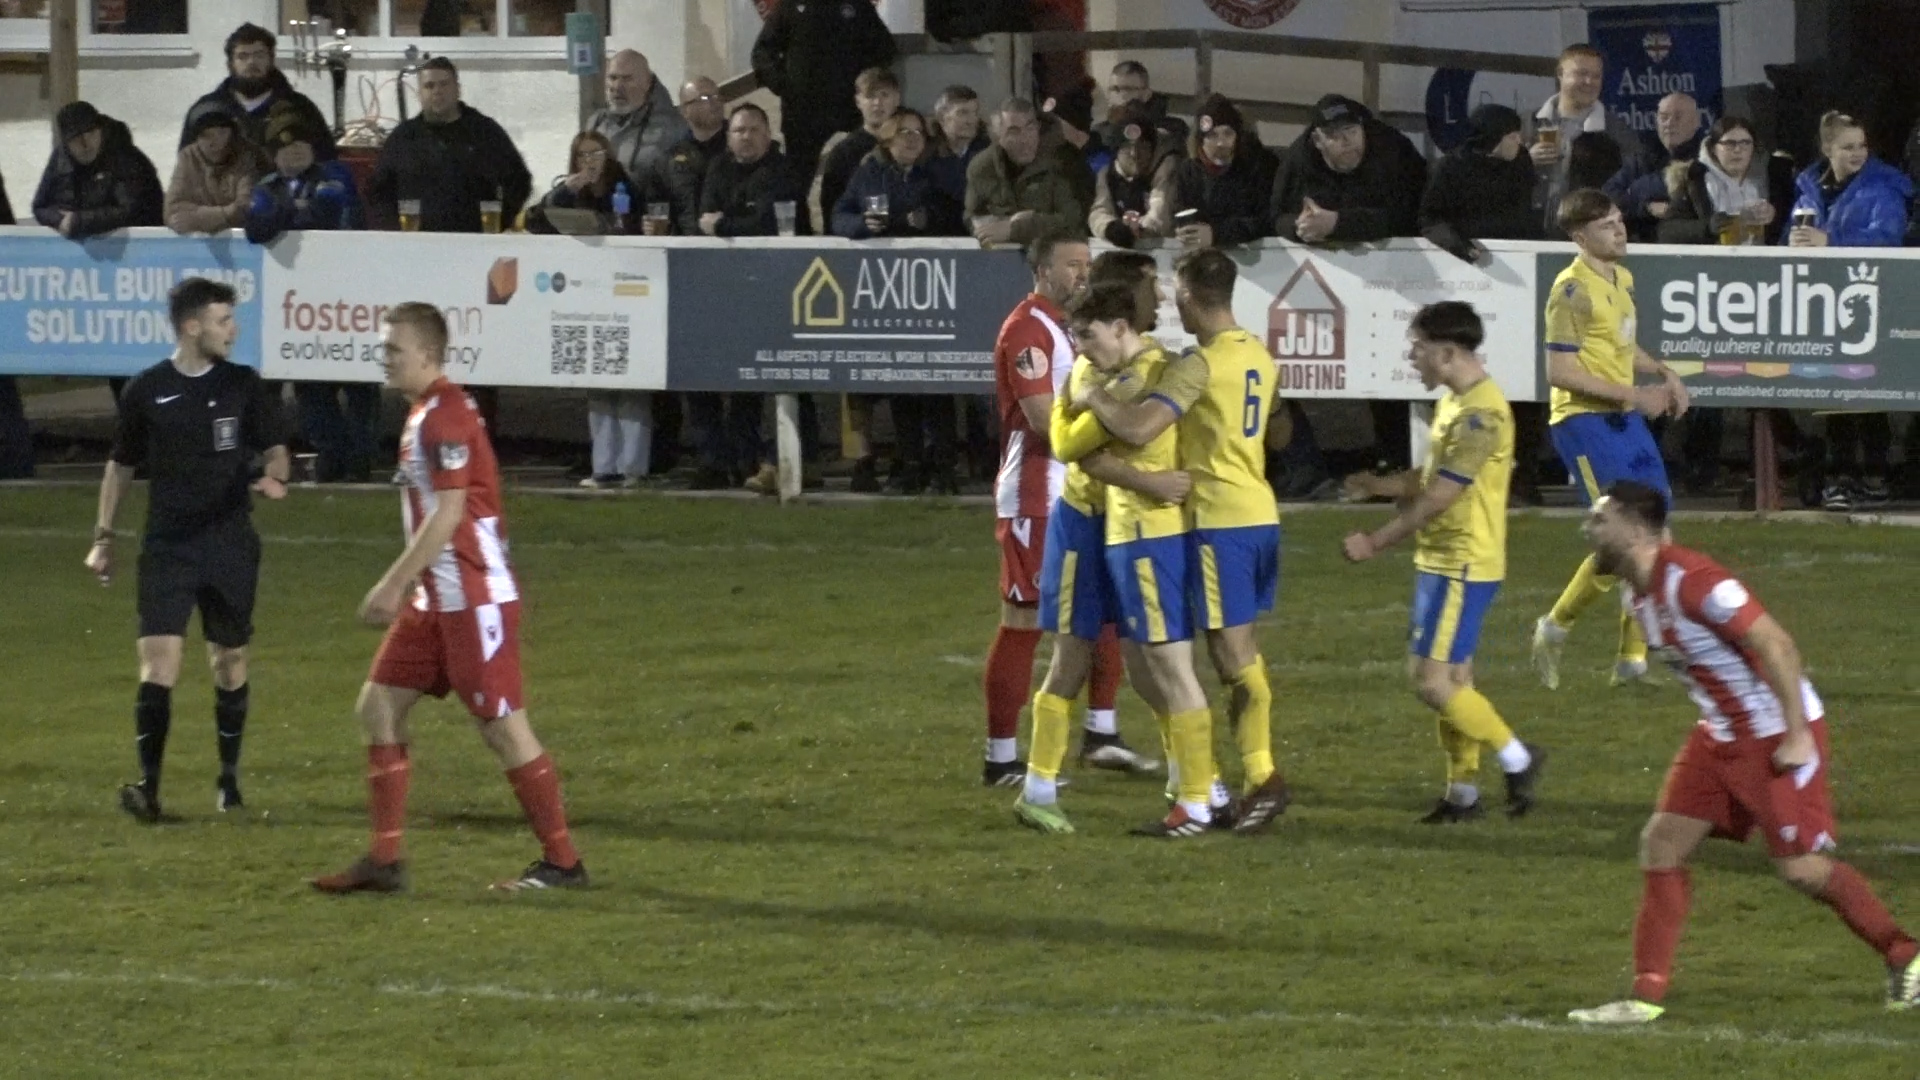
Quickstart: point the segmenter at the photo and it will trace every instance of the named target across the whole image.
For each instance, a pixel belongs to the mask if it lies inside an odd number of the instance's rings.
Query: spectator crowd
[[[502,125],[464,100],[457,65],[439,56],[418,70],[419,113],[392,129],[369,167],[349,168],[321,111],[278,70],[275,34],[247,23],[226,39],[227,78],[185,112],[173,176],[165,185],[125,124],[79,101],[54,116],[56,144],[29,205],[33,220],[75,241],[130,226],[165,226],[182,235],[237,230],[266,245],[288,232],[374,228],[471,233],[502,230],[728,237],[828,234],[852,240],[966,236],[986,245],[1023,245],[1042,232],[1068,231],[1127,248],[1148,241],[1194,248],[1241,245],[1271,237],[1312,246],[1422,237],[1465,261],[1485,262],[1485,240],[1557,239],[1553,213],[1566,192],[1597,187],[1613,197],[1638,242],[1867,248],[1920,242],[1912,172],[1875,156],[1860,122],[1836,112],[1821,120],[1818,159],[1798,164],[1766,147],[1754,119],[1726,114],[1704,124],[1700,103],[1679,92],[1660,101],[1653,132],[1636,133],[1600,100],[1607,74],[1601,53],[1579,44],[1559,56],[1555,93],[1529,116],[1493,103],[1473,111],[1461,142],[1431,163],[1407,135],[1354,99],[1329,93],[1313,105],[1304,131],[1285,147],[1268,147],[1243,106],[1214,93],[1185,118],[1132,59],[1113,67],[1096,117],[1094,83],[1056,98],[986,102],[963,84],[942,90],[925,113],[905,106],[890,35],[871,4],[781,4],[768,19],[751,55],[759,83],[781,99],[779,138],[761,106],[726,103],[713,79],[698,76],[670,90],[638,51],[619,51],[605,66],[605,104],[585,122],[552,180],[540,185]],[[695,488],[776,488],[763,394],[590,394],[588,487],[634,487],[675,466],[687,427]],[[975,399],[850,395],[843,426],[856,491],[949,492],[992,471],[991,410]],[[1887,413],[1824,416],[1818,437],[1781,409],[1756,413],[1807,466],[1811,497],[1836,510],[1888,499],[1892,429]],[[365,480],[373,469],[380,402],[374,386],[306,383],[293,388],[318,480]],[[1333,490],[1309,417],[1292,403],[1294,440],[1282,455],[1281,493],[1300,498]],[[1717,483],[1726,411],[1697,408],[1683,423],[1684,483],[1697,491]],[[1374,456],[1382,468],[1405,467],[1407,406],[1373,402]],[[1518,405],[1521,498],[1531,498],[1546,422],[1540,406]],[[21,471],[18,391],[0,378],[0,477]],[[809,483],[818,483],[819,411],[808,397],[799,420]],[[884,475],[873,451],[873,419],[883,409],[891,418],[893,455]],[[13,221],[0,185],[0,223]]]

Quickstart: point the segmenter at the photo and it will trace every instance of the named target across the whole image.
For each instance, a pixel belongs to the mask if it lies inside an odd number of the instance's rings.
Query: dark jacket
[[[942,190],[955,199],[964,202],[966,193],[967,171],[975,157],[993,145],[990,138],[983,132],[975,137],[962,154],[954,154],[949,151],[944,139],[934,139],[938,144],[934,157],[927,163],[935,182]]]
[[[877,153],[867,156],[854,174],[833,210],[830,229],[834,235],[857,240],[872,239],[865,221],[866,198],[871,195],[886,195],[888,206],[888,226],[884,235],[891,237],[950,237],[966,235],[961,204],[939,188],[925,164],[903,169],[890,158]],[[925,224],[916,228],[908,218],[916,209],[926,215]]]
[[[77,239],[130,227],[164,225],[164,192],[152,162],[133,143],[128,126],[118,120],[103,118],[104,141],[99,155],[90,165],[80,166],[62,144],[52,152],[31,207],[38,223],[57,230],[63,211],[75,213],[71,237]]]
[[[1056,228],[1073,235],[1083,235],[1086,227],[1086,207],[1079,203],[1069,180],[1060,174],[1058,159],[1043,152],[1025,167],[1016,166],[1001,147],[995,146],[978,155],[969,166],[964,212],[970,224],[977,217],[1011,217],[1028,210],[1034,214],[1011,238],[1014,244],[1027,244],[1041,229]]]
[[[782,101],[782,131],[789,134],[799,131],[830,133],[858,127],[861,119],[854,101],[856,75],[870,67],[891,65],[895,55],[895,41],[872,3],[865,0],[784,0],[767,19],[752,49],[751,64],[762,85]]]
[[[701,236],[698,222],[703,186],[712,161],[727,153],[727,132],[724,126],[705,141],[698,140],[691,132],[668,149],[651,174],[642,184],[643,191],[635,197],[635,213],[645,212],[642,203],[665,202],[669,204],[673,235]]]
[[[1540,240],[1540,221],[1532,202],[1537,177],[1532,162],[1524,153],[1507,162],[1482,150],[1462,146],[1437,161],[1420,203],[1419,222],[1422,237],[1463,259],[1472,258],[1472,241],[1489,239]]]
[[[515,221],[530,196],[531,175],[518,150],[498,123],[463,102],[458,117],[446,123],[431,123],[421,114],[404,121],[388,136],[367,184],[366,199],[369,217],[373,227],[392,227],[397,218],[397,202],[403,198],[421,201],[421,231],[481,233],[480,202],[497,198],[502,202],[502,221]]]
[[[1814,226],[1828,233],[1830,246],[1844,247],[1900,246],[1904,239],[1914,184],[1903,172],[1875,157],[1868,157],[1865,166],[1834,194],[1822,183],[1830,168],[1824,161],[1809,167],[1797,176],[1794,210],[1808,208],[1815,211]],[[1787,243],[1789,230],[1782,230],[1780,243]]]
[[[1698,159],[1704,133],[1697,133],[1676,151],[1670,150],[1656,137],[1644,137],[1638,149],[1615,175],[1606,182],[1602,190],[1620,206],[1633,240],[1652,241],[1657,234],[1660,220],[1652,215],[1648,206],[1656,202],[1672,202],[1664,172],[1675,160],[1694,161]]]
[[[776,147],[751,165],[740,163],[731,153],[723,153],[711,163],[702,192],[701,213],[721,213],[714,235],[721,237],[778,235],[775,204],[787,200],[796,204],[796,235],[814,235],[803,185],[794,174],[784,153]]]
[[[577,193],[569,188],[562,176],[537,204],[529,208],[526,217],[526,228],[529,233],[553,234],[558,231],[546,220],[545,209],[550,208],[592,210],[600,220],[600,234],[641,233],[640,222],[646,211],[646,200],[635,190],[636,186],[617,162],[609,162],[609,168],[613,174],[606,186],[605,194],[598,194],[591,185]],[[616,215],[614,204],[616,194],[623,183],[629,194],[628,212],[624,220]]]
[[[187,112],[188,121],[183,123],[179,146],[184,147],[194,139],[190,121],[198,109],[209,106],[225,106],[238,116],[243,135],[255,146],[264,146],[268,118],[273,105],[283,101],[306,114],[316,138],[313,143],[315,156],[322,160],[332,159],[337,154],[331,125],[311,99],[294,89],[284,75],[276,67],[269,75],[270,87],[267,97],[254,109],[248,110],[233,93],[231,76],[211,92],[196,100]]]
[[[878,139],[863,127],[858,127],[834,139],[821,159],[817,178],[811,178],[818,198],[812,201],[817,220],[831,222],[841,198],[854,174],[878,146]]]
[[[1127,107],[1145,111],[1157,134],[1157,142],[1162,147],[1183,147],[1188,140],[1189,128],[1185,121],[1170,115],[1171,99],[1168,94],[1156,92],[1146,101]],[[1116,152],[1124,144],[1123,125],[1119,120],[1107,119],[1093,125],[1092,132],[1109,152]]]
[[[4,178],[0,176],[0,225],[12,225],[16,223],[16,219],[5,189]]]
[[[1698,159],[1689,167],[1686,187],[1673,202],[1668,218],[1661,222],[1657,231],[1657,242],[1669,244],[1717,244],[1721,215],[1715,212],[1707,184],[1707,165]],[[1767,199],[1774,207],[1774,219],[1763,231],[1762,242],[1769,245],[1779,243],[1788,227],[1795,198],[1795,173],[1791,159],[1781,155],[1766,157],[1764,166],[1767,185]]]
[[[363,210],[351,173],[345,165],[336,161],[318,161],[298,176],[288,177],[272,171],[255,185],[244,223],[248,239],[257,244],[268,244],[287,231],[351,230],[364,228]]]
[[[1270,211],[1273,233],[1289,240],[1298,240],[1295,223],[1306,198],[1340,215],[1329,241],[1361,242],[1419,235],[1419,207],[1427,181],[1427,164],[1407,136],[1371,116],[1364,121],[1367,145],[1364,157],[1353,172],[1340,175],[1329,168],[1308,132],[1301,135],[1283,155],[1273,185]]]
[[[1175,228],[1182,223],[1181,211],[1198,210],[1198,220],[1212,226],[1216,246],[1244,244],[1268,235],[1268,201],[1273,188],[1276,165],[1273,153],[1249,136],[1243,136],[1232,161],[1224,171],[1216,171],[1200,157],[1180,158],[1174,169],[1171,208]]]

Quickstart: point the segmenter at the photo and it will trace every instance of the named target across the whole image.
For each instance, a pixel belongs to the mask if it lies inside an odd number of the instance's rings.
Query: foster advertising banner
[[[175,347],[166,297],[176,283],[197,275],[226,282],[238,291],[236,317],[240,331],[233,354],[234,361],[256,367],[261,343],[261,252],[242,237],[188,238],[165,234],[142,238],[119,234],[78,242],[37,230],[0,229],[0,374],[41,374],[91,376],[129,376],[166,358]]]
[[[668,292],[666,254],[659,247],[615,246],[602,239],[509,234],[489,236],[365,232],[288,234],[267,250],[263,373],[283,379],[370,382],[382,380],[380,339],[382,312],[403,301],[428,301],[443,310],[451,333],[447,370],[455,381],[472,385],[647,389],[664,386]]]

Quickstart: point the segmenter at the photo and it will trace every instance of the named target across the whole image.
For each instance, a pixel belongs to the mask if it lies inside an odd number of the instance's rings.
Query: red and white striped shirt
[[[403,495],[403,523],[409,541],[435,511],[441,491],[466,489],[464,516],[449,541],[423,573],[412,604],[421,611],[455,612],[518,600],[517,585],[507,559],[507,541],[501,513],[497,461],[476,406],[460,387],[441,377],[410,412],[400,440],[400,463],[407,482]]]
[[[1654,654],[1667,663],[1685,682],[1700,712],[1700,723],[1717,742],[1728,743],[1761,739],[1783,734],[1787,729],[1781,706],[1757,657],[1741,643],[1748,630],[1765,612],[1760,603],[1744,585],[1707,555],[1674,545],[1664,545],[1658,554],[1648,594],[1634,593],[1630,601]],[[1810,724],[1823,718],[1824,706],[1810,682],[1802,677],[1800,690],[1804,714]]]
[[[1041,294],[1031,294],[1016,307],[1002,325],[995,347],[996,391],[1002,434],[1002,459],[995,486],[995,503],[998,518],[1045,518],[1059,495],[1065,479],[1065,466],[1052,458],[1046,430],[1034,432],[1018,402],[1025,397],[1063,394],[1076,353],[1063,313]]]

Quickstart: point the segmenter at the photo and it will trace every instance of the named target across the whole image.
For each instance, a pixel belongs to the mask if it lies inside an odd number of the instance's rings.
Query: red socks
[[[1088,708],[1094,710],[1110,710],[1114,708],[1124,672],[1121,650],[1115,627],[1109,623],[1103,629],[1096,643],[1092,662],[1088,693]]]
[[[1836,861],[1826,886],[1819,899],[1831,908],[1854,933],[1882,956],[1890,967],[1903,968],[1920,954],[1920,946],[1899,927],[1862,875],[1847,864]]]
[[[1650,1003],[1660,1003],[1668,988],[1673,961],[1687,914],[1690,900],[1688,872],[1685,868],[1646,870],[1643,897],[1634,927],[1633,944],[1635,977],[1632,992],[1633,998]]]
[[[1033,678],[1033,660],[1042,632],[1037,629],[1019,629],[1002,626],[998,630],[987,658],[984,681],[987,710],[988,739],[1012,739],[1017,738],[1020,712],[1030,701]]]
[[[384,865],[398,861],[401,856],[406,802],[410,776],[410,764],[407,745],[401,744],[375,744],[368,747],[369,808],[372,837],[369,851],[372,861]]]
[[[572,844],[566,822],[557,773],[548,755],[543,752],[539,757],[519,767],[507,770],[506,774],[534,832],[542,844],[544,860],[556,866],[568,869],[578,864],[579,857]]]

